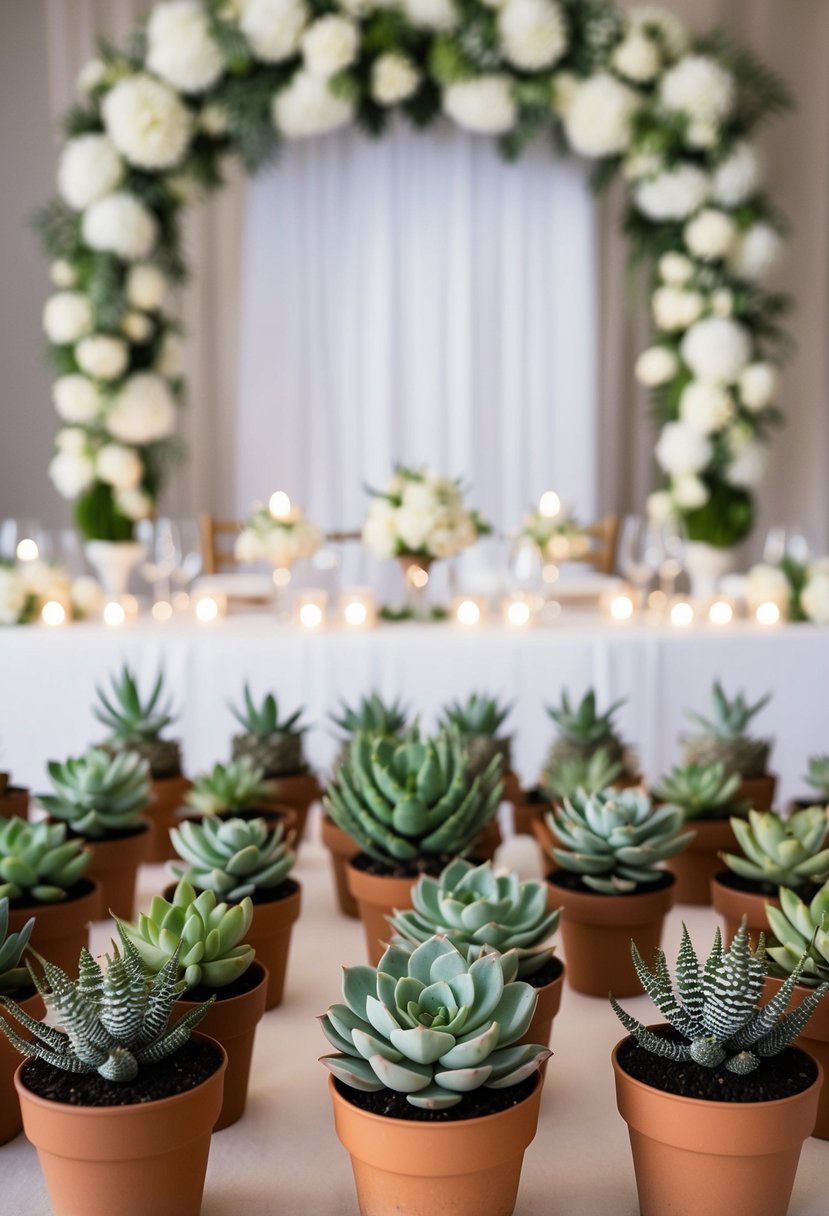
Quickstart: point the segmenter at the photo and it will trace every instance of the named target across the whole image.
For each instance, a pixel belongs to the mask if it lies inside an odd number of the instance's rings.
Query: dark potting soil
[[[360,853],[349,862],[357,869],[376,876],[400,878],[418,878],[422,873],[436,878],[455,856],[448,854],[437,855],[427,858],[420,858],[408,863],[381,862],[364,853]]]
[[[817,1068],[811,1057],[801,1050],[790,1047],[775,1056],[762,1060],[755,1071],[741,1077],[724,1069],[709,1069],[692,1062],[674,1062],[647,1051],[631,1038],[620,1047],[617,1059],[621,1067],[633,1078],[662,1091],[690,1098],[727,1102],[750,1102],[771,1101],[788,1097],[806,1090],[817,1078]],[[659,1033],[677,1040],[681,1037],[665,1028]]]
[[[542,968],[525,977],[518,977],[535,988],[541,988],[553,982],[560,977],[563,971],[563,965],[557,957],[552,957]]]
[[[546,879],[551,885],[577,892],[602,897],[601,893],[594,890],[585,884],[579,875],[567,870],[553,870],[546,875]],[[621,898],[660,891],[672,886],[675,881],[674,876],[668,872],[662,872],[657,880],[652,883],[641,883],[633,891],[617,893]]]
[[[144,1066],[134,1080],[120,1083],[107,1080],[95,1073],[82,1075],[69,1073],[37,1059],[31,1060],[25,1065],[22,1075],[25,1085],[32,1093],[49,1100],[68,1105],[101,1107],[139,1104],[166,1098],[193,1089],[214,1073],[220,1064],[221,1056],[215,1045],[206,1041],[190,1040],[172,1055],[157,1063]]]
[[[748,894],[774,898],[778,896],[779,888],[778,884],[751,880],[728,870],[718,871],[715,877],[716,881],[727,888]],[[810,902],[819,889],[819,884],[805,883],[796,889],[798,896],[806,903]]]
[[[91,845],[114,842],[144,834],[151,830],[152,825],[143,821],[132,827],[115,831],[106,832],[100,836],[94,837],[84,835],[75,831],[72,827],[68,827],[67,838],[79,840]],[[57,820],[49,820],[53,823]]]
[[[83,898],[94,889],[94,885],[89,879],[83,879],[67,890],[65,899],[57,901],[61,905]],[[28,894],[10,902],[10,909],[21,910],[31,909],[31,913],[36,916],[39,908],[43,908],[57,906],[57,904],[46,904],[33,902]]]
[[[261,982],[263,972],[259,967],[251,966],[232,983],[224,987],[216,988],[201,986],[183,992],[180,999],[190,1002],[203,1002],[215,995],[217,1003],[248,993]]]
[[[293,895],[299,888],[299,884],[294,880],[288,878],[275,887],[256,889],[250,897],[254,905],[266,904],[283,900]]]
[[[552,807],[552,801],[546,793],[539,786],[535,786],[526,792],[524,800],[525,804]]]
[[[407,1101],[406,1096],[385,1088],[374,1092],[366,1092],[353,1089],[337,1079],[335,1085],[339,1094],[347,1101],[363,1110],[389,1118],[420,1122],[453,1122],[495,1114],[513,1107],[530,1095],[539,1081],[538,1074],[533,1075],[515,1086],[502,1089],[480,1088],[463,1095],[461,1101],[446,1111],[429,1111],[414,1106]]]

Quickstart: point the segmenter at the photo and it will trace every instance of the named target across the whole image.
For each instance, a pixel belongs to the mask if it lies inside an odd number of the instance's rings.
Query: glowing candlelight
[[[678,600],[671,606],[670,615],[671,624],[679,628],[685,628],[691,625],[694,619],[694,609],[690,602],[683,600]]]
[[[561,500],[557,493],[552,490],[547,490],[541,495],[538,506],[539,515],[549,519],[555,518],[561,511]]]
[[[171,603],[167,601],[158,601],[152,605],[151,614],[156,621],[163,622],[171,619],[173,612],[173,607]]]
[[[54,600],[50,600],[45,603],[41,611],[41,619],[44,625],[51,627],[56,627],[64,624],[66,620],[66,611],[64,606],[60,601]]]
[[[465,627],[474,627],[480,624],[484,616],[486,605],[484,597],[462,596],[454,599],[452,603],[452,616],[456,623]]]
[[[117,600],[112,600],[105,604],[103,610],[103,618],[106,625],[112,627],[118,627],[124,624],[126,617],[126,613],[121,603]]]
[[[340,593],[339,604],[341,617],[344,624],[349,629],[358,630],[373,627],[376,623],[376,600],[373,591],[369,588],[355,588]]]
[[[198,621],[202,623],[211,623],[216,621],[221,614],[221,610],[218,600],[214,596],[204,595],[197,598],[194,607],[195,616]]]
[[[611,618],[617,621],[625,621],[630,620],[633,616],[635,607],[632,598],[626,594],[615,595],[610,603],[609,610]]]
[[[273,493],[269,500],[269,511],[273,518],[278,519],[282,519],[287,518],[290,514],[292,505],[289,495],[284,491],[279,490]]]
[[[312,632],[320,629],[325,621],[328,597],[326,591],[312,589],[301,593],[296,598],[294,607],[296,619],[301,627]]]
[[[503,608],[505,623],[514,628],[522,628],[527,626],[530,622],[532,614],[532,608],[528,597],[522,593],[517,593],[504,600]]]
[[[728,600],[722,599],[716,599],[710,605],[708,611],[708,619],[711,624],[717,626],[724,626],[729,624],[733,620],[734,614],[734,610],[732,605]]]
[[[763,626],[772,626],[780,623],[782,615],[779,605],[775,602],[771,601],[766,601],[759,604],[756,609],[755,615],[757,623]]]
[[[39,549],[35,540],[30,538],[23,538],[18,543],[16,549],[16,555],[19,561],[24,562],[31,562],[36,561],[39,557]]]

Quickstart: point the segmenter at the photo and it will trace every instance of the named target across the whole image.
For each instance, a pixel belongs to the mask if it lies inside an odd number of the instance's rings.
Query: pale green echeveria
[[[815,789],[824,802],[829,802],[829,754],[811,756],[808,761],[808,770],[805,779],[810,786]]]
[[[829,882],[826,882],[807,905],[788,886],[779,889],[780,908],[767,903],[766,911],[774,939],[766,951],[773,963],[769,971],[780,976],[787,976],[800,967],[800,983],[810,986],[829,981]]]
[[[187,865],[171,863],[169,868],[174,877],[185,880],[198,890],[209,890],[225,901],[234,903],[261,890],[277,887],[287,876],[295,861],[295,856],[285,839],[284,828],[280,822],[271,827],[263,817],[248,820],[239,818],[224,819],[216,817],[204,819],[201,823],[185,820],[170,830],[170,838],[178,855]]]
[[[182,881],[177,885],[172,903],[159,896],[153,898],[149,912],[140,914],[137,924],[118,924],[119,928],[135,947],[149,973],[158,973],[178,950],[178,973],[186,988],[224,988],[238,979],[253,962],[255,950],[244,942],[253,918],[253,904],[249,897],[232,906],[216,900],[215,894],[207,889],[197,895],[190,883]]]
[[[561,760],[544,770],[541,780],[542,789],[551,799],[562,800],[575,797],[580,794],[591,795],[613,786],[622,774],[624,766],[620,761],[611,758],[605,748],[601,747],[588,756],[574,756]]]
[[[28,944],[35,922],[33,917],[28,920],[18,932],[8,933],[9,913],[9,899],[0,897],[0,995],[17,991],[31,983],[26,967],[21,965],[23,953]]]
[[[84,876],[91,860],[91,853],[80,838],[67,840],[67,826],[63,823],[49,824],[45,822],[31,823],[15,818],[0,822],[0,898],[5,897],[12,901],[43,903],[55,903],[66,899],[68,893]]]
[[[678,805],[682,808],[687,819],[696,818],[729,806],[736,811],[741,809],[735,805],[735,796],[741,787],[741,776],[737,773],[727,774],[723,762],[708,765],[689,764],[675,767],[659,781],[652,791],[655,798]]]
[[[91,748],[81,756],[69,759],[63,763],[53,761],[48,764],[48,771],[55,793],[48,795],[38,795],[38,801],[53,819],[66,821],[77,834],[93,839],[98,839],[110,833],[127,830],[142,824],[141,815],[151,800],[150,764],[135,752],[123,751],[114,755],[99,748]]]
[[[391,1090],[404,1095],[411,1105],[432,1110],[447,1109],[462,1101],[463,1095],[483,1087],[504,1089],[529,1077],[551,1054],[545,1046],[517,1042],[527,1033],[538,999],[531,985],[506,979],[502,957],[491,953],[470,963],[446,937],[434,935],[411,952],[389,945],[377,968],[358,966],[344,969],[343,990],[344,1003],[334,1004],[321,1018],[322,1029],[338,1054],[321,1057],[321,1062],[344,1084],[363,1091]]]
[[[523,881],[512,871],[495,874],[490,862],[477,866],[464,859],[456,859],[447,865],[437,879],[423,874],[412,889],[412,909],[396,910],[389,920],[397,935],[393,943],[409,949],[436,934],[444,934],[469,962],[493,951],[505,955],[505,975],[508,980],[526,977],[543,967],[552,958],[553,948],[540,949],[541,945],[557,930],[561,909],[549,911],[547,884],[532,880]],[[506,969],[507,960],[515,965],[510,974]]]
[[[265,779],[265,769],[248,756],[243,756],[226,764],[216,763],[210,772],[198,776],[185,797],[186,803],[205,815],[215,815],[223,812],[243,810],[274,798],[275,786],[273,782]]]
[[[824,808],[812,807],[794,813],[787,820],[773,812],[750,811],[747,820],[735,817],[730,822],[744,856],[727,853],[720,854],[727,867],[741,877],[757,882],[796,888],[807,882],[823,882],[829,875],[829,848],[822,848],[829,832],[829,819]]]

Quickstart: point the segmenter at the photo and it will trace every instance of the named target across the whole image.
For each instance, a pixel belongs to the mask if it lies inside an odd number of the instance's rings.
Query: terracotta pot
[[[28,819],[29,797],[29,789],[25,787],[19,787],[7,784],[4,791],[0,796],[0,818],[15,818]]]
[[[218,1131],[236,1122],[243,1115],[246,1104],[250,1067],[256,1028],[265,1010],[268,977],[266,968],[255,960],[251,965],[258,975],[258,981],[254,987],[238,996],[223,998],[220,989],[215,990],[217,999],[199,1025],[202,1031],[221,1045],[227,1056],[227,1069],[224,1081],[224,1093],[220,1112],[212,1129]],[[202,1002],[179,998],[174,1007],[174,1016],[188,1012]],[[144,1211],[148,1213],[153,1210],[148,1207]]]
[[[268,978],[266,990],[265,1011],[270,1010],[282,1003],[293,924],[300,915],[301,901],[301,886],[296,880],[290,880],[295,882],[296,890],[284,898],[254,904],[253,920],[246,941],[255,948],[257,959],[267,968]]]
[[[506,799],[512,803],[514,832],[518,834],[533,835],[533,822],[543,818],[544,814],[553,806],[542,794],[540,788],[536,787],[527,791],[519,790],[518,797],[514,799]]]
[[[676,878],[675,897],[676,903],[700,906],[711,905],[711,879],[723,868],[719,854],[724,851],[733,852],[738,849],[738,842],[728,819],[714,819],[702,817],[689,820],[685,826],[697,834],[681,853],[665,861],[665,866]]]
[[[337,1135],[351,1156],[361,1216],[485,1216],[510,1216],[514,1211],[524,1151],[535,1137],[542,1086],[539,1081],[529,1096],[517,1105],[493,1115],[443,1123],[417,1122],[379,1116],[356,1107],[341,1095],[332,1076],[329,1080]]]
[[[34,904],[9,910],[9,932],[19,932],[31,915],[36,918],[29,944],[47,960],[62,969],[73,979],[77,976],[80,951],[89,944],[89,924],[100,917],[101,896],[99,883],[82,879],[77,885],[78,894],[73,898],[49,904]]]
[[[152,801],[144,814],[152,821],[154,828],[154,837],[151,850],[145,860],[150,863],[161,863],[177,856],[170,840],[169,832],[181,819],[181,811],[185,806],[185,798],[193,783],[183,776],[178,776],[152,780]]]
[[[497,818],[493,818],[485,826],[475,840],[470,851],[471,855],[477,860],[484,861],[492,861],[497,850],[502,842],[502,836]]]
[[[348,887],[357,904],[364,931],[369,962],[374,966],[378,964],[392,933],[386,917],[395,909],[405,910],[411,908],[411,890],[416,881],[417,877],[399,877],[373,874],[359,869],[350,860],[346,866]]]
[[[731,871],[719,869],[711,880],[711,904],[725,921],[724,946],[728,945],[737,933],[743,916],[746,916],[749,938],[752,948],[756,948],[758,936],[762,932],[768,937],[771,932],[764,905],[769,902],[776,907],[780,906],[778,897],[744,891],[729,885],[724,880],[731,876]]]
[[[21,1055],[11,1044],[5,1034],[0,1032],[0,1145],[5,1144],[19,1134],[23,1127],[19,1101],[14,1085],[14,1075],[21,1062]],[[31,1017],[39,1019],[43,1016],[44,1008],[43,1001],[39,994],[35,994],[17,1003]],[[14,1022],[14,1029],[23,1037],[30,1040],[31,1035]],[[15,998],[14,993],[6,994]]]
[[[772,808],[777,782],[777,777],[773,774],[765,774],[759,778],[744,778],[734,798],[735,802],[747,801],[751,808],[761,811],[768,810]]]
[[[105,919],[111,914],[125,920],[132,920],[133,914],[137,872],[139,865],[147,861],[153,848],[153,826],[145,821],[140,830],[107,840],[86,839],[93,856],[87,872],[89,877],[100,883],[101,889],[100,916]]]
[[[555,902],[562,907],[561,931],[569,984],[577,992],[606,999],[609,991],[616,997],[641,995],[641,987],[631,959],[631,940],[635,941],[642,956],[649,964],[660,943],[664,919],[674,900],[673,877],[670,885],[655,890],[623,896],[604,895],[571,890],[555,883],[555,871],[548,878]]]
[[[560,974],[548,984],[535,989],[538,999],[534,1015],[526,1033],[520,1041],[526,1043],[533,1043],[550,1046],[553,1021],[560,1007],[566,967],[560,963]]]
[[[815,1059],[826,1074],[829,1067],[829,1002],[825,997],[819,1004],[809,1020],[804,1032],[796,1040],[794,1045],[805,1051]],[[816,1123],[812,1134],[817,1138],[829,1140],[829,1085],[824,1084],[820,1091]],[[813,989],[799,983],[795,988],[787,1009],[795,1009]],[[764,996],[767,1001],[782,987],[782,980],[767,975],[764,990]]]
[[[275,787],[274,800],[275,805],[288,804],[297,814],[296,843],[301,842],[305,832],[307,817],[310,805],[321,796],[321,791],[315,775],[309,772],[290,776],[279,776],[272,779]]]
[[[324,815],[322,821],[322,843],[329,850],[334,878],[337,902],[341,913],[347,917],[359,918],[359,911],[356,900],[349,890],[346,870],[348,861],[360,852],[360,847],[349,835],[336,825],[329,815]]]
[[[738,1213],[753,1216],[786,1216],[802,1144],[813,1129],[823,1072],[805,1092],[781,1100],[748,1103],[718,1102],[688,1098],[657,1090],[629,1076],[618,1064],[619,1042],[612,1053],[618,1108],[629,1127],[641,1216],[734,1216]]]
[[[502,774],[503,794],[503,801],[514,804],[522,801],[522,792],[520,782],[516,773],[512,769],[508,769]]]
[[[223,1051],[221,1062],[209,1079],[189,1091],[160,1100],[123,1106],[87,1107],[54,1102],[32,1094],[21,1080],[22,1064],[14,1077],[20,1099],[26,1136],[36,1147],[55,1216],[149,1216],[199,1216],[213,1124],[220,1109],[226,1062]]]

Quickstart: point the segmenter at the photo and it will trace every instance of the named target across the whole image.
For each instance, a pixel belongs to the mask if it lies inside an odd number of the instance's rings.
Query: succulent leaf
[[[278,823],[272,828],[262,817],[251,820],[208,818],[199,823],[186,820],[170,831],[171,840],[180,858],[189,865],[171,863],[169,868],[174,877],[185,880],[197,890],[211,890],[228,903],[235,903],[257,891],[275,887],[285,880],[295,862],[295,855],[286,842],[282,824]]]
[[[750,811],[746,820],[734,816],[730,822],[744,856],[728,853],[722,854],[722,859],[731,871],[749,880],[792,888],[799,888],[806,882],[823,882],[829,875],[829,849],[822,848],[829,835],[829,820],[823,807],[812,807],[794,813],[786,820],[772,811],[764,812]]]
[[[62,901],[84,875],[91,859],[91,853],[80,839],[66,840],[67,828],[65,823],[28,823],[25,819],[0,820],[0,899],[6,898],[10,901],[53,903]]]
[[[124,751],[113,754],[98,748],[91,748],[84,754],[61,763],[53,761],[48,764],[48,772],[56,793],[38,795],[38,801],[53,819],[67,822],[78,835],[96,839],[111,833],[126,830],[141,824],[141,816],[151,799],[150,768],[148,761],[134,752]]]

